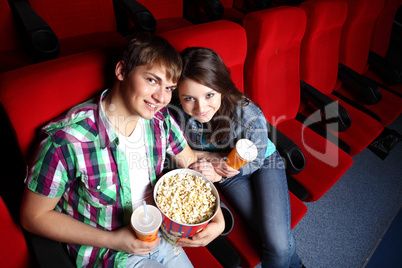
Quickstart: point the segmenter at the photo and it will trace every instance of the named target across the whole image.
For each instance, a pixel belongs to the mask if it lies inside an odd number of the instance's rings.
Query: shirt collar
[[[109,89],[106,89],[101,95],[98,100],[98,104],[96,108],[95,114],[99,132],[100,136],[100,144],[102,149],[106,148],[110,143],[116,141],[117,145],[119,141],[117,135],[114,130],[105,113],[104,108],[102,105],[102,101],[108,93]],[[144,120],[145,123],[151,121],[155,119],[160,122],[163,122],[165,119],[165,111],[166,113],[168,108],[164,107],[154,115],[154,117],[150,120]]]
[[[106,116],[104,109],[102,105],[102,101],[107,94],[109,90],[107,89],[103,91],[98,100],[98,104],[96,108],[95,115],[96,119],[95,119],[97,123],[100,136],[100,145],[102,149],[106,148],[110,143],[116,140],[117,144],[118,142],[118,137]]]

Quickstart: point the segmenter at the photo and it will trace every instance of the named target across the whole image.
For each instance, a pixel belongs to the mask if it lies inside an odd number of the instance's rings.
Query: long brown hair
[[[230,72],[218,54],[210,48],[190,47],[182,51],[181,55],[183,63],[183,67],[181,76],[178,85],[180,88],[180,82],[186,79],[191,79],[220,93],[221,95],[221,106],[210,122],[211,124],[211,132],[205,135],[210,139],[213,132],[214,142],[222,141],[227,136],[228,132],[218,131],[224,129],[230,129],[230,120],[222,120],[222,118],[227,118],[234,119],[236,116],[236,106],[247,106],[250,102],[242,92],[236,88],[230,76]]]

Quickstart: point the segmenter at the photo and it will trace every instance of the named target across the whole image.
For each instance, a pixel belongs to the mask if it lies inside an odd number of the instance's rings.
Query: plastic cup
[[[226,163],[231,167],[237,170],[239,169],[249,162],[253,161],[257,156],[258,155],[258,151],[256,145],[251,141],[247,139],[241,139],[237,141],[235,146],[229,154],[226,159]]]
[[[162,222],[161,229],[162,237],[171,244],[175,244],[179,238],[188,238],[202,231],[209,223],[215,216],[220,207],[220,200],[218,192],[214,185],[203,175],[200,173],[190,169],[177,169],[169,172],[162,176],[157,182],[154,188],[154,198],[155,204],[159,207],[156,199],[158,186],[162,183],[164,179],[169,177],[174,176],[178,173],[183,174],[188,174],[195,175],[201,177],[210,185],[212,190],[212,194],[216,197],[215,210],[213,216],[209,219],[203,222],[196,224],[186,224],[178,222],[170,218],[162,212]]]
[[[131,217],[131,224],[136,234],[137,238],[143,241],[149,242],[154,241],[157,237],[158,231],[162,222],[162,217],[161,213],[157,207],[150,205],[146,205],[147,209],[147,219],[145,216],[144,206],[138,207],[133,213]]]

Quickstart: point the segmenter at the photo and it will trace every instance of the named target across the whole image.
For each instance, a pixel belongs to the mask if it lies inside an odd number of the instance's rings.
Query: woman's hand
[[[123,227],[109,233],[114,237],[110,239],[112,244],[110,248],[119,251],[126,252],[130,254],[135,254],[144,255],[149,254],[153,250],[154,250],[159,243],[162,238],[158,237],[154,241],[150,242],[145,242],[140,240],[136,237],[134,232],[130,225]]]
[[[239,171],[229,166],[223,158],[216,158],[212,161],[211,161],[216,173],[220,176],[228,178],[230,178],[240,173],[239,172]]]
[[[201,159],[196,162],[190,165],[189,168],[199,172],[209,179],[212,183],[220,181],[222,178],[221,176],[216,173],[214,168],[212,164],[206,160],[205,159]]]
[[[190,238],[179,238],[176,244],[180,246],[187,247],[196,247],[205,246],[215,239],[217,237],[223,232],[225,227],[225,223],[223,215],[221,210],[219,207],[219,210],[216,215],[211,221],[202,231],[195,235]]]

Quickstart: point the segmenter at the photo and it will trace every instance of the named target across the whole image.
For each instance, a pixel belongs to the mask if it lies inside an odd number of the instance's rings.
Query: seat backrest
[[[311,85],[325,94],[330,94],[334,89],[337,80],[339,56],[339,49],[342,27],[346,19],[347,13],[347,4],[346,0],[309,0],[299,6],[306,12],[307,18],[307,25],[301,46],[300,69],[300,76],[301,80]]]
[[[30,254],[24,236],[20,227],[13,219],[5,203],[0,196],[0,234],[1,238],[0,249],[2,255],[0,259],[0,267],[14,267],[25,268],[32,267],[32,261],[30,258]]]
[[[402,5],[402,0],[386,0],[384,7],[376,21],[374,28],[373,33],[371,40],[370,50],[374,52],[383,57],[385,57],[387,52],[391,36],[392,28],[395,17],[397,11]]]
[[[245,30],[239,25],[232,22],[221,20],[192,26],[175,30],[170,32],[162,33],[161,36],[165,38],[180,52],[187,47],[191,47],[195,46],[202,47],[206,47],[214,50],[219,54],[231,72],[231,76],[233,81],[239,90],[243,91],[243,71],[247,50],[247,43]]]
[[[374,25],[384,5],[385,0],[348,0],[348,14],[344,25],[342,31],[340,46],[340,57],[339,61],[343,64],[354,70],[356,73],[362,74],[366,71],[371,39],[372,37]]]
[[[243,25],[247,33],[247,56],[244,69],[245,85],[245,94],[260,105],[265,116],[269,122],[275,126],[281,122],[290,119],[295,118],[300,104],[300,79],[299,72],[300,46],[306,25],[306,16],[304,11],[298,7],[279,7],[258,11],[247,14],[243,21]]]
[[[183,0],[168,0],[170,1],[162,0],[137,0],[137,2],[141,4],[147,8],[157,20],[159,19],[175,17],[183,17]]]
[[[232,8],[234,5],[235,0],[219,0],[223,7],[226,8]]]
[[[0,100],[14,130],[22,154],[27,164],[32,154],[32,148],[36,143],[38,131],[45,123],[58,116],[74,105],[86,100],[111,84],[107,77],[113,77],[113,72],[107,70],[112,64],[109,55],[114,54],[114,51],[103,49],[98,49],[69,56],[64,57],[30,66],[25,67],[0,74]]]
[[[41,0],[27,0],[33,9],[37,12],[39,16],[47,22],[59,39],[99,32],[116,31],[117,29],[113,4],[113,0]]]

